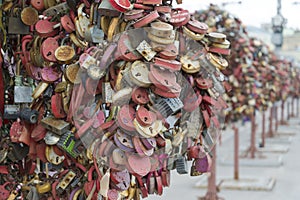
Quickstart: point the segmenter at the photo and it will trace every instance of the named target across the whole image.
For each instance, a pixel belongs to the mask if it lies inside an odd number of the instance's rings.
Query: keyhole
[[[169,84],[168,81],[169,80],[164,80],[167,85]]]
[[[56,161],[58,164],[59,160],[59,157],[56,157]]]
[[[143,56],[144,55],[147,55],[147,52],[146,51],[142,51]]]
[[[141,98],[141,95],[140,94],[138,95],[137,96],[138,99]]]
[[[53,53],[49,51],[47,54],[47,56],[53,55],[51,54]]]
[[[148,120],[148,118],[146,117],[144,117],[144,121],[147,122]]]
[[[127,143],[128,142],[127,139],[123,139],[122,142],[123,143]]]
[[[138,77],[139,76],[141,76],[141,72],[140,74],[139,72],[134,75]]]
[[[150,132],[153,133],[153,128],[151,127],[149,127]]]
[[[188,68],[189,68],[193,65],[190,64],[188,64]]]

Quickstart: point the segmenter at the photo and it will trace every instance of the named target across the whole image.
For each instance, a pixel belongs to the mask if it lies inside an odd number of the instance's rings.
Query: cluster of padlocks
[[[231,109],[228,113],[228,118],[235,121],[241,119],[245,114],[247,115],[251,114],[254,110],[266,110],[276,102],[281,100],[285,101],[290,96],[299,97],[299,70],[294,66],[292,62],[278,56],[260,39],[249,36],[245,27],[240,19],[221,9],[216,5],[211,5],[208,9],[203,11],[199,11],[194,14],[195,19],[205,22],[209,27],[211,31],[223,31],[227,36],[231,44],[230,68],[221,71],[227,76],[232,87],[232,92],[228,93],[224,96],[228,104]]]
[[[228,68],[227,57],[230,53],[230,43],[226,35],[218,31],[209,31],[209,27],[204,23],[195,19],[188,11],[180,8],[174,8],[170,0],[126,0],[78,1],[32,0],[30,1],[4,1],[0,10],[1,22],[1,76],[0,80],[1,134],[0,199],[107,199],[111,200],[124,199],[141,199],[153,194],[162,195],[164,187],[170,186],[170,170],[176,170],[180,174],[200,175],[210,170],[211,160],[209,153],[217,138],[224,119],[223,110],[229,107],[222,96],[232,89],[227,78],[221,71]],[[187,160],[192,162],[191,169],[188,169]]]

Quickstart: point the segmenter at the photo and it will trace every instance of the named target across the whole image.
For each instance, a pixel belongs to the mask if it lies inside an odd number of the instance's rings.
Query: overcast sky
[[[271,23],[271,18],[275,16],[277,12],[277,0],[242,0],[242,4],[230,4],[224,7],[226,10],[240,18],[244,24],[249,25],[253,25],[259,27],[261,23]],[[286,0],[282,0],[282,15],[288,20],[287,27],[297,28],[300,29],[300,4],[300,0]],[[188,9],[192,12],[195,10],[203,9],[207,9],[209,4],[213,3],[221,6],[222,2],[239,2],[236,0],[227,0],[229,1],[221,0],[183,0],[183,4],[179,6]],[[292,3],[298,1],[299,3],[297,6]]]

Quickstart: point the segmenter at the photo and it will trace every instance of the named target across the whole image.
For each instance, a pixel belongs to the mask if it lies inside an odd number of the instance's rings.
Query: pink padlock
[[[72,20],[69,15],[64,15],[64,16],[60,18],[61,24],[64,29],[67,33],[71,33],[75,31],[75,26]]]
[[[48,83],[53,83],[58,80],[62,76],[62,72],[58,68],[57,66],[47,66],[49,67],[45,67],[41,70],[41,74],[42,80]]]
[[[59,30],[60,29],[54,29],[54,25],[58,24],[54,22],[50,22],[49,20],[39,20],[35,25],[35,29],[37,33],[40,37],[52,37],[58,34]]]
[[[44,40],[41,46],[40,50],[43,57],[46,61],[53,62],[57,62],[57,60],[55,56],[55,51],[59,46],[57,39],[57,38],[52,37],[48,37],[48,38]]]
[[[32,6],[34,8],[39,11],[43,11],[45,8],[44,1],[42,0],[31,0],[30,3]]]

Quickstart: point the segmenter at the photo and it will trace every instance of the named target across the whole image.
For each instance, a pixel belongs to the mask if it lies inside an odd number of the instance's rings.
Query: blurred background
[[[290,57],[295,58],[298,60],[300,59],[300,26],[299,17],[300,1],[286,0],[265,0],[261,1],[257,0],[228,1],[220,0],[214,0],[213,2],[208,0],[186,0],[178,7],[182,7],[187,9],[191,12],[198,10],[207,9],[211,3],[218,5],[222,9],[226,10],[231,14],[241,19],[241,20],[247,28],[248,34],[252,37],[256,37],[261,39],[269,45],[271,49],[275,49],[274,41],[272,41],[272,37],[274,33],[273,27],[276,22],[271,20],[276,16],[277,16],[278,8],[280,13],[284,20],[282,24],[284,28],[282,32],[283,40],[281,51],[281,55]]]

